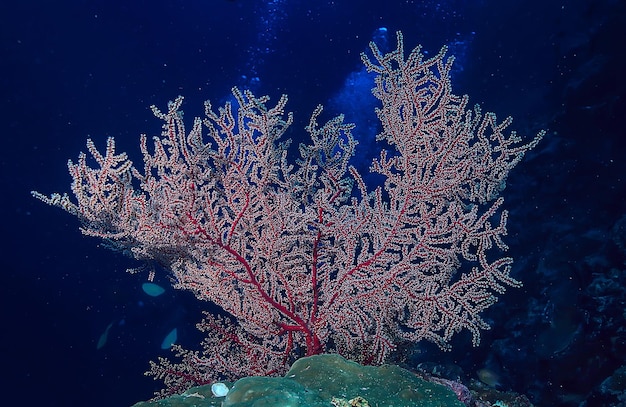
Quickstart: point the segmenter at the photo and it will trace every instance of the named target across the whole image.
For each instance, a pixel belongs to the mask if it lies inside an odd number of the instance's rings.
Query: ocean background
[[[24,405],[67,406],[128,406],[151,397],[161,384],[144,375],[149,361],[170,353],[160,347],[165,337],[176,328],[177,342],[192,348],[201,338],[194,326],[205,307],[188,293],[173,290],[165,277],[156,281],[166,292],[154,298],[141,289],[146,275],[129,275],[125,270],[139,264],[104,247],[98,240],[81,236],[77,219],[32,198],[29,191],[70,192],[66,161],[76,158],[90,136],[101,149],[109,135],[138,162],[140,133],[159,134],[161,125],[148,108],[153,104],[165,109],[168,101],[183,94],[186,120],[202,114],[205,99],[217,106],[228,100],[233,85],[278,99],[283,92],[289,95],[288,109],[296,115],[288,137],[300,142],[312,111],[319,102],[326,106],[325,119],[343,111],[360,143],[354,165],[365,171],[376,150],[372,140],[377,130],[371,79],[364,71],[359,55],[372,41],[395,48],[395,31],[402,30],[407,52],[419,43],[432,56],[445,44],[456,58],[453,79],[454,90],[502,118],[514,116],[512,128],[529,140],[541,129],[547,129],[546,137],[511,174],[504,195],[509,214],[507,242],[515,262],[513,275],[524,282],[523,289],[511,289],[484,315],[493,328],[484,332],[480,346],[473,349],[468,332],[454,338],[452,352],[443,353],[431,344],[421,343],[406,351],[411,367],[435,365],[458,368],[465,380],[478,379],[477,372],[495,373],[499,388],[523,393],[537,406],[609,406],[625,393],[607,391],[607,381],[626,360],[626,111],[626,7],[623,0],[596,0],[288,1],[219,0],[191,1],[23,1],[0,3],[0,204],[1,224],[0,267],[1,363],[0,404],[11,405],[6,400],[22,400]]]

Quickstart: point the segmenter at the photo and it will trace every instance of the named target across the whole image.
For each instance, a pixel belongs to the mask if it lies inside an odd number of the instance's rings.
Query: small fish
[[[478,377],[480,381],[491,387],[496,388],[502,384],[500,382],[501,378],[497,373],[492,370],[487,368],[483,368],[476,372]]]
[[[98,350],[102,348],[106,345],[108,338],[109,331],[113,325],[113,322],[111,322],[100,336],[97,343],[96,349],[98,349]]]
[[[177,328],[175,328],[169,332],[163,340],[161,344],[161,349],[170,349],[172,345],[176,342],[177,338]]]
[[[165,289],[158,285],[153,283],[145,283],[143,284],[142,285],[142,289],[146,294],[150,296],[155,297],[159,296],[165,292]]]

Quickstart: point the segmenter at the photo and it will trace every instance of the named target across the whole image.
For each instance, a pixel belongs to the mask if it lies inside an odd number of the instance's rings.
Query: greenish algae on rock
[[[133,407],[180,407],[184,406],[261,407],[332,407],[334,399],[350,400],[359,397],[366,400],[370,406],[389,407],[462,407],[463,405],[447,387],[420,379],[410,372],[397,366],[390,365],[376,366],[364,366],[347,360],[337,354],[326,354],[302,358],[295,362],[284,377],[246,377],[235,382],[227,395],[219,398],[213,397],[210,390],[210,385],[193,388],[182,394],[158,401],[137,403]]]

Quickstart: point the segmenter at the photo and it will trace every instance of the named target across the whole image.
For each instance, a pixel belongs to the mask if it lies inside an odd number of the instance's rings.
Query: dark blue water
[[[168,354],[159,345],[172,328],[177,328],[179,342],[190,347],[200,339],[194,328],[203,307],[189,294],[171,290],[168,280],[156,281],[167,289],[161,297],[148,297],[140,287],[145,280],[124,272],[138,264],[80,235],[77,219],[31,198],[29,191],[70,191],[65,162],[83,149],[88,136],[102,147],[107,136],[115,136],[119,149],[137,157],[139,133],[158,134],[161,126],[147,107],[153,103],[165,109],[167,101],[184,94],[186,118],[201,114],[204,99],[221,105],[234,85],[276,98],[287,92],[296,119],[289,137],[297,139],[318,102],[358,124],[355,133],[365,151],[376,130],[367,76],[363,73],[359,55],[371,40],[394,47],[394,31],[403,30],[407,50],[420,43],[432,54],[446,43],[457,57],[453,76],[455,91],[501,116],[514,115],[514,128],[527,137],[547,128],[548,136],[511,175],[504,194],[510,211],[508,244],[516,261],[514,275],[525,283],[521,290],[511,290],[485,315],[493,330],[485,332],[480,348],[472,348],[468,335],[455,338],[452,352],[444,354],[423,344],[410,360],[414,365],[423,362],[459,365],[468,379],[484,366],[499,373],[503,387],[527,394],[538,405],[574,405],[587,399],[590,406],[611,402],[599,385],[625,362],[626,344],[624,305],[626,298],[626,224],[617,222],[626,215],[626,157],[624,121],[626,15],[623,2],[615,1],[379,1],[66,1],[10,1],[0,3],[0,194],[2,237],[0,264],[1,357],[3,370],[0,397],[29,397],[46,406],[126,406],[151,396],[160,385],[142,375],[151,359]]]

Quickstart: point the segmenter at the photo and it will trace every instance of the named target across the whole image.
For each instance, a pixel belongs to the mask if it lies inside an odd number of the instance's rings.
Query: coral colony
[[[245,90],[233,89],[236,105],[228,103],[216,110],[208,101],[205,105],[206,118],[196,118],[189,132],[182,121],[182,96],[170,103],[166,112],[152,106],[155,116],[164,122],[162,134],[150,142],[146,134],[140,137],[143,165],[134,165],[124,153],[116,153],[114,138],[108,138],[104,154],[88,139],[87,148],[96,165],[92,168],[83,152],[77,162],[69,161],[73,195],[32,195],[79,218],[84,235],[98,237],[139,260],[156,261],[170,271],[176,288],[192,291],[198,299],[219,305],[223,315],[208,314],[197,326],[206,335],[200,352],[174,346],[179,363],[163,359],[152,365],[152,374],[164,380],[169,392],[181,391],[196,383],[209,383],[218,378],[232,379],[247,375],[272,375],[284,373],[297,357],[333,351],[359,362],[380,364],[399,343],[428,340],[445,349],[454,334],[467,329],[477,346],[481,330],[490,328],[480,315],[510,286],[518,288],[522,284],[509,275],[513,259],[503,256],[507,217],[500,194],[510,170],[540,141],[543,131],[525,145],[515,133],[504,134],[512,119],[497,122],[495,114],[468,107],[468,97],[453,95],[449,76],[453,58],[445,58],[446,48],[427,60],[417,46],[405,59],[402,34],[397,34],[397,49],[383,55],[373,42],[370,56],[361,55],[367,70],[377,75],[372,92],[382,105],[376,112],[382,126],[377,138],[390,146],[371,163],[371,171],[384,177],[384,184],[371,189],[349,161],[357,145],[342,115],[320,125],[321,106],[314,111],[307,127],[311,143],[299,146],[300,158],[290,161],[287,156],[288,142],[280,139],[292,122],[292,113],[285,113],[287,99],[284,95],[274,104]]]

